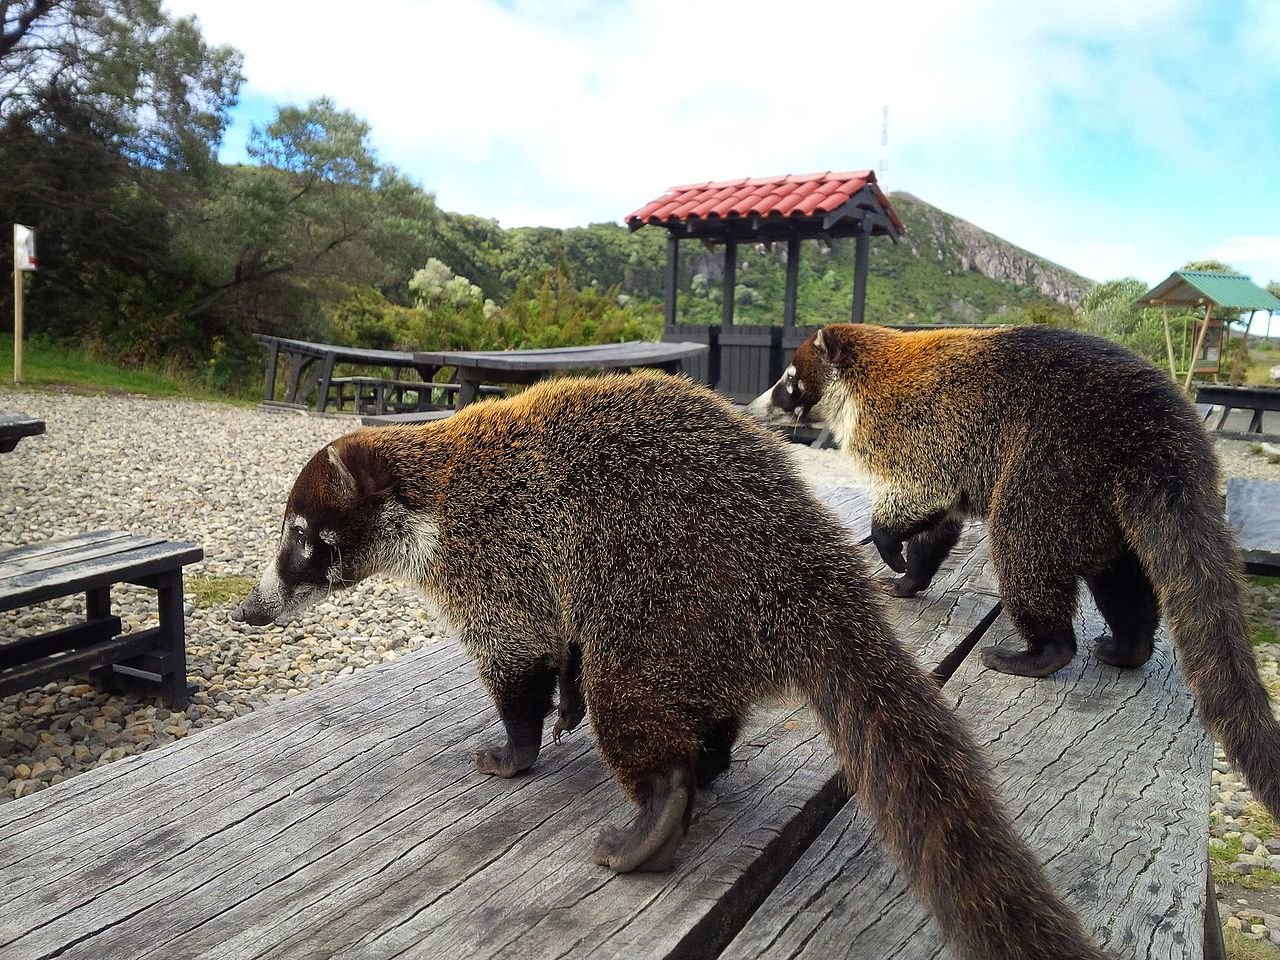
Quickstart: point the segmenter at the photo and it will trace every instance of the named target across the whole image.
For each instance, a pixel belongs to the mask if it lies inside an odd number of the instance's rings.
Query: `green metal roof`
[[[1192,306],[1210,303],[1223,308],[1280,311],[1280,300],[1242,275],[1209,271],[1177,271],[1137,300],[1134,304],[1154,306],[1171,305]]]

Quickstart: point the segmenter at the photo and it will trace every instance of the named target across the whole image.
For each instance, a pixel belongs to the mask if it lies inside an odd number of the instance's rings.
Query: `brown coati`
[[[1004,604],[1028,648],[1020,653],[994,646],[981,651],[987,667],[1012,674],[1046,677],[1074,657],[1077,578],[1083,578],[1110,630],[1094,647],[1100,661],[1133,668],[1148,661],[1162,610],[1202,716],[1273,816],[1280,816],[1280,730],[1258,675],[1242,605],[1242,566],[1221,506],[1217,460],[1191,405],[1166,374],[1123,348],[1095,337],[1042,327],[903,332],[867,324],[837,324],[819,331],[800,345],[779,382],[748,407],[754,413],[784,412],[803,421],[825,420],[873,495],[873,540],[886,564],[902,575],[890,587],[900,597],[925,589],[957,539],[963,518],[985,518]]]
[[[592,857],[617,872],[669,867],[689,823],[696,787],[725,769],[743,716],[761,698],[784,691],[804,695],[834,745],[841,769],[950,943],[965,957],[1100,957],[1008,822],[975,743],[885,623],[877,591],[854,542],[799,478],[777,439],[710,392],[683,379],[641,373],[537,385],[513,399],[476,404],[437,424],[356,431],[320,450],[302,470],[287,501],[279,552],[236,616],[255,625],[290,618],[308,603],[379,572],[417,582],[474,658],[505,726],[506,741],[481,747],[473,756],[479,771],[509,778],[537,759],[558,676],[563,674],[560,733],[583,716],[572,698],[579,685],[602,759],[639,808],[631,826],[606,829],[594,842]]]

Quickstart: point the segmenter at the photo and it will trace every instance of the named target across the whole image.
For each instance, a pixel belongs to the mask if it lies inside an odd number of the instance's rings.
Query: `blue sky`
[[[196,14],[208,39],[242,49],[248,81],[223,148],[224,159],[240,159],[250,124],[270,121],[276,105],[327,95],[369,122],[379,156],[420,182],[447,209],[496,218],[503,226],[617,221],[671,185],[710,179],[873,167],[887,190],[905,190],[1097,281],[1133,275],[1153,285],[1189,259],[1222,258],[1261,283],[1280,279],[1280,1],[1085,0],[862,3],[812,0],[612,0],[603,3],[472,0],[385,0],[353,10],[349,3],[228,0],[166,0],[171,14]],[[881,118],[889,106],[889,146],[881,147]]]

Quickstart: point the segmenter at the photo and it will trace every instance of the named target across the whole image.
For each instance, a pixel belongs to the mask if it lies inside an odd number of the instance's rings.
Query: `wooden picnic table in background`
[[[459,410],[475,400],[481,386],[488,384],[531,384],[558,372],[574,370],[604,371],[655,368],[671,373],[681,372],[685,361],[707,351],[707,345],[695,343],[631,341],[619,343],[583,346],[495,351],[420,351],[413,354],[417,362],[426,366],[454,366],[460,386],[456,406]]]
[[[35,418],[23,413],[0,411],[0,453],[13,451],[22,438],[41,434],[45,432],[46,423],[43,419]]]
[[[391,367],[394,379],[399,379],[402,371],[413,370],[425,384],[433,380],[440,365],[420,362],[411,352],[360,348],[296,340],[255,333],[255,338],[266,350],[266,378],[263,404],[299,407],[308,406],[307,397],[313,384],[316,390],[314,409],[322,413],[327,405],[335,365],[340,363],[377,370]],[[282,357],[289,363],[283,397],[277,400],[275,396],[278,362]]]
[[[589,723],[545,750],[530,774],[506,781],[478,775],[468,755],[474,744],[500,738],[502,726],[465,652],[454,642],[441,642],[161,748],[100,767],[0,808],[0,954],[77,958],[422,957],[824,958],[838,956],[916,960],[946,956],[936,928],[876,843],[874,828],[841,789],[828,743],[805,706],[786,700],[763,705],[744,726],[728,771],[700,794],[690,830],[670,873],[617,876],[588,860],[594,832],[632,817],[631,805],[595,757]],[[1078,625],[1084,648],[1070,666],[1046,680],[1011,677],[985,670],[972,651],[978,641],[1017,640],[1001,609],[983,524],[972,524],[926,595],[887,604],[893,626],[986,746],[1008,811],[1054,883],[1104,948],[1122,957],[1220,957],[1221,937],[1212,897],[1206,898],[1211,739],[1200,724],[1165,635],[1144,668],[1122,671],[1099,663],[1086,649],[1103,624],[1087,604]],[[860,541],[869,531],[870,501],[860,489],[842,489],[822,495]]]

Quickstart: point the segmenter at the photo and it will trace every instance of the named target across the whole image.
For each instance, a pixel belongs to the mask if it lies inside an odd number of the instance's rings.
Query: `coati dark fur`
[[[1222,508],[1217,460],[1192,406],[1166,373],[1121,347],[1100,338],[1036,326],[975,330],[902,332],[868,324],[837,324],[815,333],[798,348],[781,380],[748,408],[753,412],[782,411],[803,421],[826,420],[874,499],[872,538],[886,564],[902,575],[890,587],[899,597],[925,590],[958,537],[964,518],[985,518],[1004,605],[1027,645],[1025,652],[989,647],[981,652],[987,667],[1016,675],[1048,676],[1074,657],[1078,579],[1084,579],[1111,632],[1094,646],[1100,661],[1122,667],[1139,667],[1148,660],[1163,611],[1201,715],[1272,815],[1280,818],[1280,730],[1258,675],[1242,604],[1242,565]]]
[[[580,686],[602,760],[639,808],[632,825],[607,829],[595,840],[592,857],[616,871],[666,869],[684,838],[696,788],[726,768],[742,717],[761,698],[784,691],[803,694],[834,745],[841,769],[955,950],[971,959],[1101,957],[1008,822],[977,747],[925,674],[889,630],[862,557],[838,520],[812,496],[772,434],[688,380],[653,373],[541,384],[512,399],[475,404],[434,425],[358,430],[324,448],[303,468],[287,501],[279,552],[236,616],[255,625],[291,617],[309,602],[379,572],[418,582],[471,654],[506,726],[506,741],[483,746],[473,755],[479,771],[509,778],[535,763],[559,675],[566,728],[582,716],[571,692]]]

